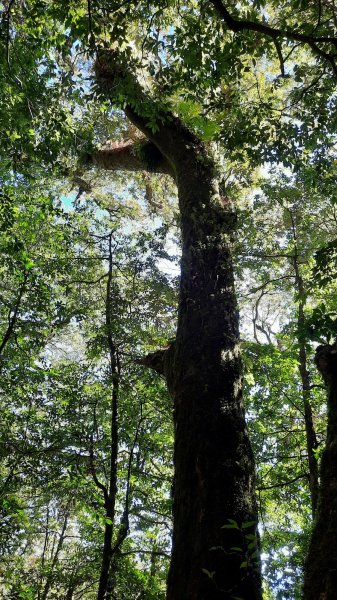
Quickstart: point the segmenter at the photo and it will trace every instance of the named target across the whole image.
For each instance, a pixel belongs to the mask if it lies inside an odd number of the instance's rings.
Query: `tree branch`
[[[135,359],[134,363],[144,366],[153,370],[163,376],[164,376],[164,362],[166,354],[169,348],[169,347],[164,349],[160,349],[154,352],[150,353],[145,356],[141,358]]]
[[[299,33],[291,29],[281,29],[270,26],[264,23],[242,19],[235,19],[228,11],[222,0],[210,0],[210,2],[215,8],[218,13],[222,18],[230,30],[237,33],[244,30],[253,31],[269,37],[275,41],[279,38],[285,38],[291,41],[301,42],[309,45],[315,54],[319,55],[330,63],[335,75],[337,75],[337,69],[334,56],[323,51],[317,44],[329,44],[337,48],[337,37],[331,36],[318,36]],[[279,53],[277,48],[278,56]]]
[[[166,558],[170,558],[171,556],[170,554],[164,551],[158,551],[148,550],[136,549],[134,550],[126,551],[121,552],[121,556],[124,556],[136,554],[147,554],[164,557]]]
[[[150,156],[150,163],[154,159],[153,172],[161,165],[165,164],[165,171],[179,179],[179,174],[186,175],[186,168],[200,172],[203,165],[210,166],[208,153],[204,145],[198,137],[191,131],[165,105],[164,107],[142,88],[138,80],[136,74],[129,65],[123,63],[123,57],[119,55],[118,51],[102,49],[98,51],[94,67],[97,84],[102,94],[116,103],[121,96],[125,99],[121,106],[129,120],[152,142]],[[144,145],[138,155],[138,163],[132,157],[132,163],[140,168],[139,160],[143,158]],[[149,162],[146,148],[145,164]],[[130,148],[124,152],[130,156],[131,150]],[[144,170],[144,161],[140,169]],[[157,151],[153,153],[154,145]]]
[[[263,491],[276,488],[283,487],[290,485],[301,479],[309,477],[307,473],[303,473],[305,474],[301,474],[296,477],[292,479],[268,486],[265,486],[257,487],[258,492],[259,491]]]
[[[285,77],[285,62],[282,53],[282,49],[280,44],[277,38],[273,39],[278,57],[279,58],[281,75],[283,77]]]
[[[19,289],[18,296],[14,308],[10,308],[8,316],[8,326],[3,338],[0,344],[0,356],[4,350],[6,345],[10,339],[14,331],[16,324],[21,303],[22,297],[25,291],[28,277],[28,272],[25,272],[22,283]]]
[[[145,171],[168,174],[173,176],[173,172],[172,168],[167,160],[152,143],[144,139],[142,140],[126,140],[114,142],[108,142],[100,149],[94,151],[90,158],[93,164],[104,169],[109,170]]]
[[[228,26],[233,31],[238,32],[244,30],[249,30],[264,34],[274,39],[279,37],[283,37],[292,40],[311,44],[312,43],[330,43],[337,47],[337,37],[323,36],[314,37],[316,36],[298,33],[289,29],[282,30],[277,28],[272,27],[263,23],[241,19],[234,19],[228,11],[221,0],[210,0],[211,4],[213,4]]]

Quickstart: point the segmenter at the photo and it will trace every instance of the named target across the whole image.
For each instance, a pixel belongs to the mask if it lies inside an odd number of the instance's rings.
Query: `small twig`
[[[269,486],[265,486],[257,487],[257,491],[262,491],[280,487],[284,487],[289,485],[299,480],[304,478],[308,478],[308,474],[302,474],[293,479],[275,484]]]
[[[134,549],[136,550],[124,551],[126,552],[121,552],[121,556],[125,556],[135,554],[148,554],[157,556],[161,556],[166,558],[170,558],[171,556],[169,553],[162,551],[145,550],[139,549]]]

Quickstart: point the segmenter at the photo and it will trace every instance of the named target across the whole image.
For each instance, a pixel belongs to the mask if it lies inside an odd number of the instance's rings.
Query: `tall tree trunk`
[[[305,315],[304,310],[306,299],[305,289],[303,279],[300,272],[298,255],[296,229],[292,215],[291,215],[293,226],[295,249],[295,253],[293,259],[293,263],[295,274],[295,280],[296,288],[299,300],[298,303],[298,316],[297,320],[298,332],[299,356],[298,365],[299,363],[299,370],[302,386],[302,397],[303,401],[307,451],[309,472],[309,484],[311,500],[312,514],[314,518],[317,509],[319,481],[318,480],[318,464],[315,452],[318,446],[314,424],[310,399],[311,399],[311,391],[310,376],[307,364],[307,356],[306,341],[303,336],[305,321]]]
[[[174,522],[172,560],[168,579],[167,600],[212,600],[238,598],[245,600],[257,600],[262,597],[258,555],[257,516],[254,491],[254,465],[251,448],[247,434],[242,401],[242,370],[239,346],[238,317],[229,238],[235,227],[235,218],[229,203],[220,197],[215,166],[202,143],[172,114],[165,113],[145,94],[132,74],[116,63],[116,53],[104,54],[96,63],[96,74],[102,90],[113,96],[115,92],[129,94],[132,88],[133,97],[124,108],[128,117],[150,140],[155,150],[152,154],[159,171],[161,164],[166,163],[174,174],[178,189],[181,221],[182,245],[181,278],[177,339],[168,351],[154,353],[157,362],[156,369],[164,372],[174,403],[174,420],[175,430],[173,516]],[[104,168],[121,168],[120,159],[117,167],[104,156]],[[148,129],[148,113],[156,122],[156,127]],[[138,160],[143,157],[138,149]],[[99,164],[97,152],[94,161]]]
[[[328,416],[326,445],[323,453],[320,470],[320,486],[317,512],[305,567],[304,594],[304,600],[335,600],[337,592],[337,341],[333,345],[319,346],[316,351],[316,364],[327,386]]]
[[[68,587],[66,594],[66,600],[73,600],[73,597],[75,589],[72,585]]]
[[[103,489],[105,500],[105,527],[101,569],[97,596],[97,600],[105,600],[107,595],[113,551],[113,536],[117,487],[118,430],[118,406],[119,384],[119,367],[117,349],[113,339],[112,325],[113,300],[113,262],[112,239],[112,232],[108,237],[108,246],[109,266],[106,293],[106,333],[109,352],[109,362],[112,391],[111,396],[111,417],[109,469],[109,480],[107,488]]]
[[[178,326],[172,366],[168,382],[174,401],[175,445],[174,461],[173,550],[168,582],[167,600],[234,598],[254,599],[260,597],[259,567],[255,557],[258,546],[256,535],[257,514],[254,499],[254,464],[246,429],[242,399],[242,370],[239,347],[238,316],[234,286],[229,234],[233,229],[234,220],[232,211],[222,207],[212,164],[205,161],[200,163],[190,150],[191,157],[185,156],[183,165],[177,173],[182,233],[182,266]]]
[[[315,452],[317,450],[318,444],[313,419],[311,404],[310,400],[311,394],[310,375],[307,366],[307,353],[305,343],[301,340],[299,340],[299,369],[302,385],[302,396],[303,402],[307,449],[309,473],[309,483],[311,502],[312,516],[314,517],[317,509],[319,485],[318,470],[318,464]],[[299,306],[299,311],[301,310],[301,306]],[[300,315],[298,321],[300,321]]]
[[[104,537],[104,541],[102,553],[102,559],[98,591],[97,596],[97,600],[105,600],[108,588],[109,582],[109,574],[111,562],[112,541],[113,531],[113,525],[106,522],[105,526]],[[112,512],[109,505],[106,509],[106,518],[112,520],[114,516],[114,511]]]

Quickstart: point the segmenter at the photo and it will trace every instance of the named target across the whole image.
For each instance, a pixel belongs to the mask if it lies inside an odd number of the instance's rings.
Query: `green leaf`
[[[214,571],[210,571],[204,568],[202,568],[202,572],[204,572],[210,579],[214,579],[213,578],[216,572]]]
[[[242,525],[242,529],[250,528],[251,527],[256,526],[256,521],[247,521],[249,522],[244,522]]]

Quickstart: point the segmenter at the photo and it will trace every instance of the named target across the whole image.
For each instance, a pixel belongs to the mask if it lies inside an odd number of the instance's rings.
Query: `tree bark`
[[[326,445],[323,453],[320,470],[320,486],[317,512],[305,567],[304,600],[335,600],[337,587],[337,341],[332,345],[319,346],[316,351],[316,364],[327,386],[328,416]]]
[[[168,580],[167,600],[211,600],[238,598],[245,600],[257,600],[261,598],[260,566],[258,556],[257,515],[254,491],[254,463],[246,428],[242,398],[242,369],[240,357],[238,319],[230,245],[230,238],[235,226],[235,216],[228,203],[224,203],[220,196],[216,168],[201,141],[171,114],[163,113],[141,89],[137,81],[113,62],[115,57],[114,53],[107,59],[96,63],[96,74],[102,89],[112,97],[117,87],[127,80],[126,93],[132,88],[134,96],[131,103],[124,107],[126,114],[160,151],[174,173],[178,189],[181,222],[182,250],[180,296],[176,341],[162,358],[162,371],[166,377],[169,390],[174,401],[174,423],[175,429],[173,515],[174,523],[172,557]],[[156,119],[156,127],[150,130],[146,123],[149,110]]]

